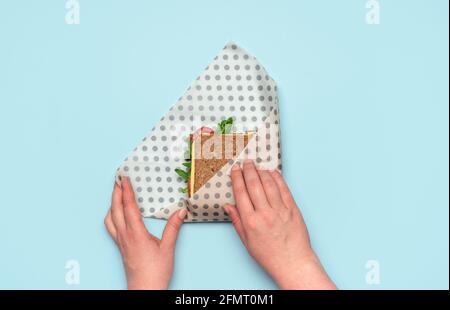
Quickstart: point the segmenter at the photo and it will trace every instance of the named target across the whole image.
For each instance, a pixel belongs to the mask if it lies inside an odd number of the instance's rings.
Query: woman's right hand
[[[302,216],[281,174],[277,171],[256,170],[254,162],[249,160],[244,163],[242,171],[238,165],[233,167],[231,175],[236,205],[225,205],[224,209],[228,213],[239,236],[250,254],[268,273],[281,289],[337,289],[329,278],[311,247],[308,232]]]

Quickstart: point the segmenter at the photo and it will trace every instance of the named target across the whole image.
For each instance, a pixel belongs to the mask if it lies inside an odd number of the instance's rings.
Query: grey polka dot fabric
[[[281,170],[280,134],[279,127],[279,109],[276,83],[269,75],[257,59],[234,43],[229,43],[223,49],[196,79],[178,101],[131,153],[117,170],[116,181],[120,184],[120,176],[128,176],[132,183],[139,208],[143,216],[162,219],[168,219],[172,213],[183,207],[188,209],[187,222],[207,222],[230,221],[222,206],[227,203],[234,203],[232,184],[229,176],[231,168],[234,164],[240,164],[246,159],[253,159],[260,169]],[[229,160],[226,165],[190,198],[179,190],[187,185],[175,172],[175,168],[181,168],[188,153],[188,135],[203,125],[215,129],[219,121],[233,116],[234,122],[232,130],[238,132],[248,131],[253,133],[249,143],[237,157]]]

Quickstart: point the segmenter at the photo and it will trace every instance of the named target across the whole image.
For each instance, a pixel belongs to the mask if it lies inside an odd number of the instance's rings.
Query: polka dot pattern
[[[177,102],[124,161],[117,171],[116,178],[119,183],[122,175],[130,177],[141,213],[146,217],[168,219],[172,213],[185,206],[189,211],[186,221],[198,222],[230,221],[222,206],[226,203],[234,203],[232,188],[229,172],[234,163],[240,164],[247,158],[254,159],[259,168],[281,170],[281,160],[277,85],[256,59],[234,43],[229,43],[224,48]],[[232,131],[254,131],[255,133],[242,153],[230,161],[191,198],[178,190],[187,184],[174,172],[175,168],[182,167],[187,150],[187,138],[190,132],[202,126],[215,127],[219,121],[231,116],[236,120]]]

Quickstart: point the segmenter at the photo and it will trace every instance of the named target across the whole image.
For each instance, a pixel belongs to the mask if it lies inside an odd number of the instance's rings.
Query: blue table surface
[[[65,1],[5,1],[0,2],[0,125],[2,176],[0,180],[0,288],[117,289],[126,288],[120,255],[102,224],[108,208],[115,170],[129,152],[176,101],[190,83],[228,41],[233,40],[259,59],[279,85],[284,174],[305,217],[314,247],[333,280],[343,289],[449,289],[449,144],[448,0],[401,0],[380,2],[380,25],[366,24],[366,0],[330,1],[191,0],[187,1],[80,1],[80,25],[67,25]],[[183,227],[177,248],[172,289],[220,288],[276,289],[273,282],[248,255],[230,224],[188,224]],[[80,284],[71,285],[65,281],[67,260],[77,260],[80,265]],[[380,284],[366,283],[366,263],[375,259],[380,265]],[[145,220],[148,229],[159,237],[165,222],[160,220]]]

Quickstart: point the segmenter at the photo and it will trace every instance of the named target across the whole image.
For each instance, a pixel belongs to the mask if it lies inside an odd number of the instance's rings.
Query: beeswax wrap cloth
[[[162,219],[168,219],[172,213],[182,208],[188,208],[187,222],[203,222],[230,221],[222,206],[226,203],[234,204],[234,200],[230,172],[232,164],[242,164],[243,160],[249,158],[254,160],[258,169],[281,170],[281,161],[278,100],[276,84],[259,61],[235,43],[229,42],[196,79],[187,90],[121,164],[116,173],[116,181],[119,185],[121,176],[128,176],[133,186],[137,203],[143,216]],[[190,133],[203,126],[215,128],[220,121],[231,117],[235,120],[232,131],[240,132],[245,131],[256,132],[242,152],[232,159],[191,197],[178,189],[186,187],[185,181],[176,174],[175,168],[182,168],[188,148],[187,140]]]

